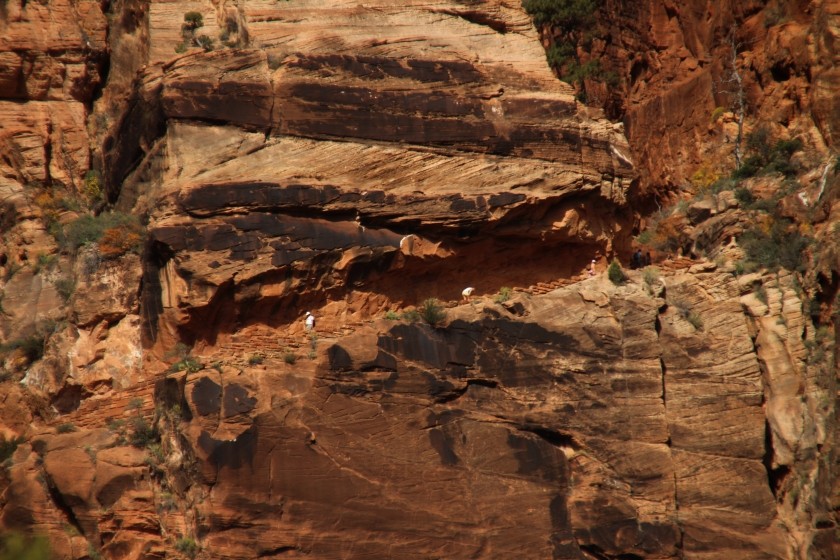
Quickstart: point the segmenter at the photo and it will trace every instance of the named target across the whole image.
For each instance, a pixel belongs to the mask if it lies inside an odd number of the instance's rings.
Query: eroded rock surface
[[[827,558],[837,553],[836,384],[831,337],[811,320],[832,313],[830,300],[807,305],[793,274],[736,276],[726,263],[662,261],[661,278],[635,272],[619,287],[602,274],[609,257],[627,255],[639,219],[633,212],[641,157],[643,186],[673,187],[732,140],[733,116],[708,125],[728,51],[719,35],[730,15],[746,23],[737,38],[761,40],[766,49],[739,53],[753,108],[792,133],[810,134],[817,155],[832,137],[834,2],[792,10],[789,22],[763,25],[768,11],[753,1],[713,11],[692,2],[605,10],[617,35],[605,53],[629,66],[628,131],[584,106],[549,70],[538,35],[518,1],[257,1],[236,5],[129,1],[114,3],[112,18],[91,2],[8,3],[1,7],[0,116],[0,192],[2,196],[3,342],[35,343],[6,356],[0,423],[7,458],[0,472],[0,527],[48,535],[56,559],[267,558]],[[54,229],[103,206],[142,216],[148,237],[143,253],[104,258],[95,242],[68,249]],[[681,224],[691,245],[714,247],[743,231],[745,216],[731,192],[693,203]],[[430,296],[442,300],[448,317],[435,327],[399,318]],[[815,274],[829,299],[837,293],[837,255],[826,252]],[[209,53],[185,40],[184,14],[201,12],[198,29],[219,47]],[[830,16],[805,58],[802,41],[812,17]],[[303,332],[303,311],[316,314],[316,334]],[[455,303],[466,285],[476,288],[473,303]],[[493,301],[503,286],[518,288],[506,302]],[[820,211],[836,220],[830,193]],[[803,108],[812,95],[816,129]],[[811,68],[819,78],[812,91],[806,81]]]
[[[378,320],[343,336],[326,333],[312,343],[279,339],[264,327],[241,334],[251,344],[239,349],[226,343],[199,359],[216,366],[184,372],[158,384],[156,402],[167,411],[160,419],[162,457],[158,451],[119,447],[124,428],[45,437],[32,452],[42,455],[46,478],[86,535],[101,533],[103,550],[151,559],[160,541],[128,546],[136,532],[185,531],[184,520],[195,519],[195,534],[209,558],[245,558],[282,552],[304,556],[493,558],[525,551],[537,557],[578,558],[632,554],[642,558],[781,558],[820,554],[823,528],[803,533],[803,516],[814,515],[816,503],[797,495],[810,487],[802,481],[823,476],[820,451],[828,424],[825,388],[802,340],[811,338],[788,277],[767,282],[767,306],[753,296],[756,286],[710,264],[659,279],[662,290],[633,272],[627,284],[616,287],[603,275],[539,296],[519,295],[500,305],[488,297],[449,309],[445,326]],[[143,464],[156,464],[169,490],[141,495],[148,476]],[[5,493],[5,515],[18,515],[29,496],[21,488]],[[34,468],[23,447],[11,462],[12,477]],[[97,507],[112,507],[113,516],[97,516]]]

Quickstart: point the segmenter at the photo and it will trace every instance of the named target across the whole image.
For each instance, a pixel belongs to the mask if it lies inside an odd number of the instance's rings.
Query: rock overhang
[[[150,248],[174,263],[166,275],[187,279],[180,287],[199,287],[197,298],[182,293],[180,308],[188,313],[192,301],[201,307],[214,301],[207,291],[224,285],[257,286],[257,292],[287,298],[317,287],[334,289],[334,297],[397,269],[447,278],[452,256],[478,261],[474,266],[491,266],[494,258],[534,260],[567,244],[586,248],[571,252],[566,274],[583,265],[593,252],[609,253],[633,220],[628,203],[636,176],[621,127],[593,115],[575,100],[571,88],[555,79],[543,61],[522,63],[522,51],[508,48],[537,38],[524,11],[490,3],[466,10],[459,3],[442,2],[440,6],[415,6],[411,9],[436,13],[434,33],[389,51],[368,43],[355,49],[314,38],[304,45],[297,36],[282,44],[274,43],[256,21],[250,47],[191,53],[145,71],[138,103],[149,105],[150,112],[138,111],[135,121],[158,115],[156,148],[139,146],[149,156],[134,175],[157,174],[142,197],[128,188],[119,205],[149,211]],[[334,11],[300,5],[264,23],[276,31],[293,11],[303,20],[332,21]],[[399,11],[383,4],[377,14],[344,4],[333,9],[353,12],[354,17],[392,20]],[[467,26],[482,37],[463,40],[441,34],[441,25]],[[493,11],[489,20],[478,15]]]

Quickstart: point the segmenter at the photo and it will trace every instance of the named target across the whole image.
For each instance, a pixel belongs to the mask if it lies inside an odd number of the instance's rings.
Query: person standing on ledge
[[[465,302],[469,302],[471,301],[471,297],[474,291],[474,287],[466,287],[462,292],[462,297]]]
[[[315,317],[311,312],[307,311],[305,317],[304,324],[305,322],[305,332],[310,333],[314,330],[315,322]]]

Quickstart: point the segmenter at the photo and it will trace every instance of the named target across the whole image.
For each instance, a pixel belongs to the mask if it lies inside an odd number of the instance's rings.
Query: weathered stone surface
[[[157,263],[146,270],[146,285],[163,295],[147,293],[153,329],[174,327],[202,340],[203,317],[214,317],[223,332],[245,317],[238,310],[220,317],[221,290],[286,322],[291,297],[320,298],[312,289],[331,288],[338,294],[373,280],[395,300],[408,301],[403,284],[394,285],[395,270],[417,269],[433,275],[422,254],[399,254],[402,240],[412,234],[415,246],[436,246],[432,265],[445,267],[446,258],[482,254],[473,267],[488,266],[490,254],[517,254],[529,262],[564,243],[582,247],[561,266],[570,273],[581,270],[593,252],[624,250],[612,242],[630,226],[626,204],[633,173],[620,127],[589,118],[560,85],[543,88],[544,68],[528,79],[497,71],[510,63],[500,52],[474,64],[452,55],[461,47],[453,36],[453,50],[433,59],[420,43],[407,61],[379,54],[300,52],[286,58],[272,74],[263,53],[246,49],[188,55],[158,71],[148,71],[137,99],[137,120],[125,119],[122,134],[138,127],[139,146],[108,154],[116,170],[142,152],[148,157],[130,179],[119,206],[152,211],[150,230]],[[173,123],[157,141],[152,135],[168,119],[222,119],[246,129]],[[472,240],[492,231],[496,239],[478,253]],[[610,220],[589,210],[600,203],[616,209]],[[529,276],[535,267],[529,264],[507,274]],[[306,281],[315,266],[321,279],[317,287]],[[315,11],[317,18],[331,17],[328,12]],[[528,249],[513,248],[527,239]],[[246,131],[263,128],[265,136]],[[226,102],[235,91],[236,104]]]
[[[86,112],[82,103],[73,101],[31,102],[25,104],[0,100],[0,147],[4,155],[0,160],[0,169],[5,177],[17,181],[20,185],[43,184],[57,181],[69,187],[77,187],[89,165],[89,149],[85,125]]]
[[[752,341],[750,325],[738,301],[741,291],[733,275],[702,271],[667,278],[666,300],[650,297],[638,283],[617,288],[601,277],[538,297],[520,299],[523,317],[514,316],[499,306],[451,308],[447,328],[437,330],[418,324],[379,322],[350,337],[319,341],[318,361],[256,369],[202,373],[186,386],[193,417],[188,438],[203,467],[202,481],[213,486],[213,495],[204,505],[206,544],[232,558],[248,558],[260,533],[259,550],[286,550],[329,556],[352,545],[354,556],[428,557],[432,550],[446,550],[450,558],[512,553],[512,541],[542,557],[579,558],[587,551],[608,555],[633,554],[643,557],[713,558],[725,554],[747,558],[784,557],[787,537],[778,525],[772,477],[767,469],[762,374]],[[222,428],[226,401],[250,410],[233,425]],[[500,499],[517,512],[516,521],[502,514],[489,519],[479,512],[494,511]],[[411,522],[415,538],[404,542],[399,530]],[[527,529],[509,535],[505,527],[520,524],[525,514]],[[698,314],[700,327],[684,311]],[[286,375],[308,379],[302,385]]]
[[[82,328],[89,328],[101,322],[112,323],[128,315],[138,313],[138,294],[137,289],[141,274],[140,257],[132,253],[128,253],[116,259],[104,259],[96,247],[82,248],[75,272],[76,283],[73,295],[74,323]]]
[[[4,4],[0,24],[0,49],[3,53],[0,66],[0,99],[47,100],[67,100],[87,101],[102,77],[101,61],[105,54],[107,29],[105,16],[99,3],[88,0],[52,0],[44,4],[13,0]]]
[[[609,1],[596,15],[599,23],[591,47],[584,49],[587,56],[618,73],[620,85],[587,88],[592,97],[601,98],[608,111],[624,121],[644,191],[651,192],[665,183],[676,187],[690,180],[698,168],[724,174],[735,167],[734,151],[737,140],[737,97],[742,92],[750,131],[749,119],[776,125],[778,132],[810,136],[815,127],[822,132],[812,139],[819,146],[836,143],[836,97],[830,93],[836,82],[836,41],[839,9],[835,0],[808,5],[787,4],[780,6],[754,1],[726,2],[709,11],[703,2],[691,0],[667,5],[657,2],[626,2]],[[725,114],[711,118],[718,106]]]
[[[4,283],[3,339],[40,319],[70,319],[51,332],[42,361],[20,363],[24,386],[1,381],[3,435],[28,435],[0,476],[0,526],[48,534],[57,559],[82,558],[163,559],[196,541],[199,558],[309,557],[336,558],[828,558],[836,525],[834,388],[827,332],[814,330],[790,276],[733,277],[733,264],[667,262],[651,287],[637,271],[621,286],[579,273],[627,254],[635,226],[636,157],[643,161],[643,187],[684,184],[698,165],[728,159],[736,125],[732,112],[709,125],[728,51],[723,39],[731,16],[742,23],[738,38],[762,43],[739,52],[750,102],[757,114],[825,149],[802,101],[812,94],[822,130],[830,129],[831,24],[814,46],[823,66],[817,70],[802,41],[811,15],[794,9],[788,23],[764,25],[769,7],[753,1],[711,9],[698,3],[605,5],[614,32],[610,48],[593,41],[593,49],[628,66],[627,144],[623,125],[610,123],[575,100],[572,88],[553,78],[533,27],[518,0],[373,2],[257,1],[238,6],[128,0],[116,4],[107,34],[112,63],[101,98],[92,101],[105,36],[98,4],[10,5],[9,34],[22,48],[0,49],[1,142],[0,185],[4,272],[24,266]],[[36,272],[33,262],[58,250],[36,197],[48,189],[79,191],[89,165],[101,165],[109,204],[149,219],[146,252],[90,270],[84,251],[60,257],[55,273]],[[718,251],[747,221],[730,192],[696,205],[691,221],[673,220],[683,249]],[[201,11],[209,38],[227,31],[237,48],[176,52],[186,11]],[[448,318],[436,327],[394,319],[431,296],[442,299]],[[824,289],[817,313],[830,317],[838,265],[827,256],[811,274]],[[59,301],[55,279],[73,269],[78,287],[67,308]],[[142,433],[143,449],[120,447],[135,422],[156,428]],[[315,334],[303,330],[303,309],[316,313]],[[95,49],[84,52],[81,31],[98,34]],[[455,304],[466,285],[477,288],[471,304]],[[786,215],[805,216],[806,202],[787,204]],[[770,197],[779,182],[769,178],[755,188]],[[516,288],[503,304],[493,301],[503,285]],[[33,37],[38,20],[57,37]],[[821,212],[832,215],[830,182]],[[21,413],[24,387],[34,413]],[[808,72],[827,77],[811,90]],[[54,435],[63,423],[83,431]],[[826,1],[813,14],[834,10]]]

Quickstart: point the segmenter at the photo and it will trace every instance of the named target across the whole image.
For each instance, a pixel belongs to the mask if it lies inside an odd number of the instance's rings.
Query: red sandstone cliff
[[[543,45],[558,39],[554,28],[537,29],[518,1],[324,2],[305,0],[204,4],[192,2],[8,2],[0,8],[0,186],[3,192],[1,446],[0,527],[47,536],[56,559],[226,558],[830,558],[837,555],[838,478],[833,320],[838,287],[836,130],[836,2],[699,4],[604,2],[595,17],[594,39],[581,58],[597,58],[620,79],[609,92],[596,79],[586,83],[590,108],[547,67]],[[808,271],[738,273],[742,249],[728,242],[762,216],[727,190],[698,200],[669,218],[685,246],[708,252],[708,261],[669,260],[616,286],[606,278],[607,257],[627,257],[649,201],[698,190],[704,176],[731,171],[739,116],[726,82],[735,71],[743,79],[745,131],[768,125],[779,138],[800,137],[804,145],[794,187],[772,177],[745,183],[759,198],[783,187],[791,191],[778,205],[815,238]],[[444,302],[445,317],[433,325],[411,321],[411,310],[432,296]],[[94,212],[115,218],[94,242],[80,225]],[[307,309],[316,313],[316,336],[306,335],[301,319]],[[458,302],[465,285],[476,287],[474,302]],[[184,26],[191,11],[200,12],[202,25]],[[585,273],[593,256],[598,259],[596,276]]]

